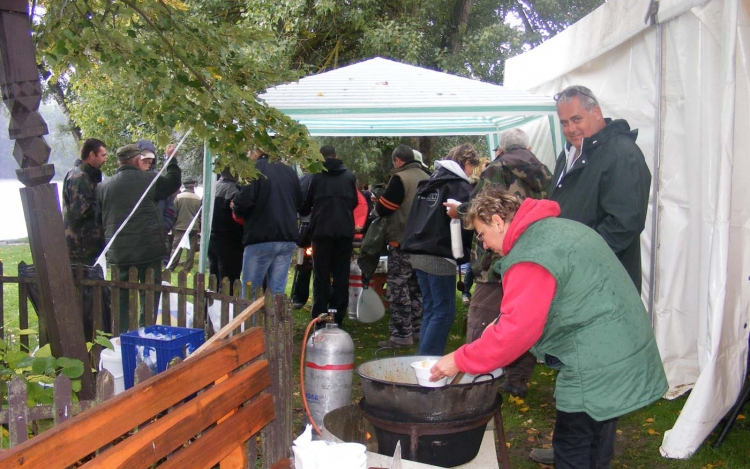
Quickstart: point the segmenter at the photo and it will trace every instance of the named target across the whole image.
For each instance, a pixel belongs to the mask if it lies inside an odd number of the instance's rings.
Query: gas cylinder
[[[349,288],[348,315],[349,320],[357,321],[357,308],[358,298],[362,288],[362,281],[361,270],[356,261],[352,261],[350,265]]]
[[[305,352],[305,377],[304,390],[311,416],[318,426],[322,426],[324,417],[329,412],[337,408],[352,404],[352,384],[354,364],[354,344],[349,334],[342,330],[334,323],[328,323],[325,328],[317,330],[307,341]],[[328,314],[335,314],[336,310],[331,310]]]

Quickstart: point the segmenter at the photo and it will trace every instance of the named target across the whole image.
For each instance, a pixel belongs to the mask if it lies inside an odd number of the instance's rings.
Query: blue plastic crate
[[[168,336],[165,339],[160,339],[141,337],[138,331],[130,331],[120,335],[125,389],[130,389],[134,384],[134,374],[136,366],[147,357],[145,360],[156,374],[165,371],[169,362],[175,357],[184,358],[202,345],[205,340],[204,330],[198,329],[156,325],[146,327],[143,333]],[[154,352],[156,356],[155,365],[150,359]]]

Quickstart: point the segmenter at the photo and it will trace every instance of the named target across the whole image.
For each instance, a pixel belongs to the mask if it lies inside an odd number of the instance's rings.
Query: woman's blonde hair
[[[472,145],[469,142],[455,147],[449,151],[445,158],[447,160],[451,160],[457,162],[462,169],[467,162],[475,166],[479,166],[480,159],[479,155]]]
[[[472,183],[472,184],[476,184],[479,180],[481,178],[481,174],[484,170],[489,162],[489,158],[485,157],[481,157],[479,160],[479,164],[474,169],[472,174],[470,178]]]
[[[472,226],[475,220],[479,220],[486,224],[492,224],[492,215],[497,215],[506,223],[511,221],[521,204],[521,200],[507,191],[501,184],[490,184],[485,186],[475,197],[472,201],[465,218],[467,227]]]

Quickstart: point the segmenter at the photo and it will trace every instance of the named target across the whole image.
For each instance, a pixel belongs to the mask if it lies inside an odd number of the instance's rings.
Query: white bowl
[[[411,367],[414,369],[417,379],[418,384],[425,387],[441,387],[446,385],[448,380],[448,376],[437,381],[431,382],[429,379],[431,375],[430,370],[437,361],[438,360],[419,360],[411,363]]]

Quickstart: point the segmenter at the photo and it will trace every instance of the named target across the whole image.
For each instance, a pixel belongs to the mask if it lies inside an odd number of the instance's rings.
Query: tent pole
[[[211,229],[212,215],[212,210],[214,198],[213,196],[214,192],[212,189],[214,185],[215,179],[213,171],[212,155],[206,139],[204,145],[203,178],[203,184],[204,190],[202,204],[201,235],[199,257],[199,272],[205,274],[206,268]]]
[[[654,129],[655,135],[653,153],[653,183],[651,200],[652,212],[651,251],[650,261],[649,298],[648,311],[653,329],[654,323],[654,311],[656,299],[656,263],[658,246],[659,206],[658,202],[660,183],[660,159],[662,135],[663,99],[663,88],[664,50],[662,24],[657,22],[656,27],[655,64],[656,77]]]

